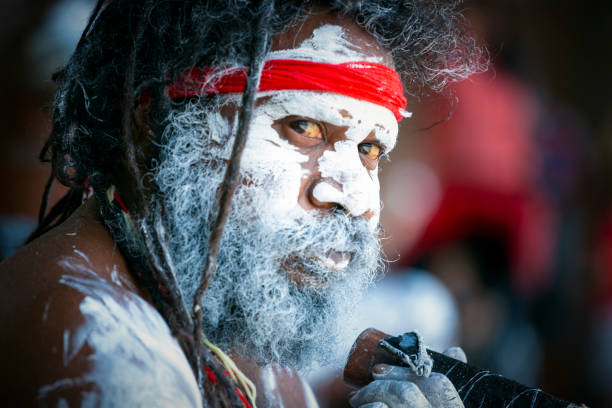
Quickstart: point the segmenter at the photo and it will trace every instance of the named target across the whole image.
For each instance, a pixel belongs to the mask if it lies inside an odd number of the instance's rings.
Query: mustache
[[[331,285],[338,283],[350,278],[351,273],[368,259],[376,258],[381,260],[378,233],[371,230],[366,220],[352,217],[344,214],[336,214],[328,216],[318,217],[310,222],[296,227],[283,229],[276,232],[276,242],[282,242],[287,252],[278,254],[279,264],[279,272],[284,273],[289,280],[294,282],[305,291],[314,292],[327,289]],[[376,274],[383,266],[382,261],[372,266],[372,273]]]
[[[320,215],[309,215],[299,218],[294,223],[274,229],[274,233],[292,247],[297,251],[306,253],[318,251],[356,252],[369,243],[378,239],[378,231],[372,232],[369,228],[366,218],[354,217],[344,214],[332,213]]]

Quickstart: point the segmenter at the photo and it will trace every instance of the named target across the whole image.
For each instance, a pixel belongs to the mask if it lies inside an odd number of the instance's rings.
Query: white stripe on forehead
[[[383,64],[383,58],[375,56],[368,56],[361,53],[359,48],[347,40],[345,36],[344,30],[341,26],[327,24],[314,29],[311,37],[303,41],[297,48],[272,51],[267,55],[266,59],[270,60],[275,59],[298,59],[318,62],[335,63],[341,63],[355,61],[365,61],[379,63]]]

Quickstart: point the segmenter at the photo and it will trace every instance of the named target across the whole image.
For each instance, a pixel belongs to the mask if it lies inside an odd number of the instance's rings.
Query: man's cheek
[[[371,193],[369,197],[369,205],[373,212],[372,217],[368,220],[368,224],[370,228],[370,230],[374,231],[378,228],[380,217],[381,204],[380,195],[380,185],[378,175],[378,168],[369,171],[369,175],[372,183],[371,189]]]
[[[302,178],[305,172],[302,163],[307,161],[308,157],[298,152],[296,148],[278,136],[277,132],[271,127],[271,122],[256,121],[249,134],[242,159],[241,165],[243,173],[249,177],[256,188],[261,188],[266,201],[265,205],[271,211],[280,214],[286,214],[297,206]]]
[[[378,173],[377,169],[371,170],[365,168],[359,156],[357,144],[350,141],[341,141],[334,144],[334,151],[326,151],[318,161],[320,171],[323,179],[333,179],[339,188],[331,185],[327,188],[319,188],[320,197],[316,197],[321,201],[331,200],[341,205],[354,217],[366,217],[371,225],[371,229],[375,229],[378,224],[380,208]]]

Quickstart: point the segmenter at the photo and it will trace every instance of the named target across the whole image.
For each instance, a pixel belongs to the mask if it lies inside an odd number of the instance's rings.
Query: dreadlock
[[[28,240],[33,240],[62,222],[81,204],[86,178],[96,196],[105,225],[123,253],[131,270],[151,294],[154,304],[165,319],[191,364],[207,406],[243,406],[233,390],[235,386],[223,373],[226,369],[203,343],[201,301],[215,269],[215,258],[239,172],[239,159],[247,135],[261,69],[273,35],[306,17],[310,9],[325,8],[351,17],[391,53],[407,93],[416,96],[440,91],[447,83],[462,79],[484,67],[486,54],[466,32],[461,15],[455,11],[459,1],[399,0],[287,0],[280,2],[269,0],[99,0],[69,63],[53,77],[59,85],[54,102],[53,129],[41,152],[41,160],[51,162],[53,170],[43,196],[38,227]],[[169,100],[165,93],[166,86],[188,69],[197,66],[248,66],[249,70],[232,155],[224,181],[218,189],[216,202],[219,213],[209,240],[208,256],[195,299],[184,299],[178,286],[173,259],[168,246],[165,209],[146,200],[155,190],[146,173],[159,154],[155,147],[165,144],[162,136],[170,113],[182,109],[181,103]],[[151,224],[141,222],[135,234],[128,234],[124,216],[106,198],[107,190],[118,183],[119,174],[129,174],[125,187],[134,193],[129,212],[140,218],[154,220]],[[148,97],[146,116],[152,152],[137,149],[140,130],[135,120],[135,111],[145,93]],[[54,178],[71,190],[46,214],[47,198]],[[203,381],[202,365],[209,367],[220,381],[213,384]]]

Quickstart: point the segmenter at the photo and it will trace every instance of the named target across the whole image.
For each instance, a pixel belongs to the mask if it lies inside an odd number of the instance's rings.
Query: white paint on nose
[[[380,210],[379,185],[377,170],[369,171],[361,161],[357,143],[350,140],[345,140],[334,143],[334,151],[326,151],[318,161],[322,179],[313,189],[313,195],[318,201],[338,204],[346,208],[351,215],[360,216],[370,211],[375,215],[369,221],[371,229],[375,229],[378,224],[378,218]],[[341,186],[341,190],[324,180],[327,178],[332,179]]]

